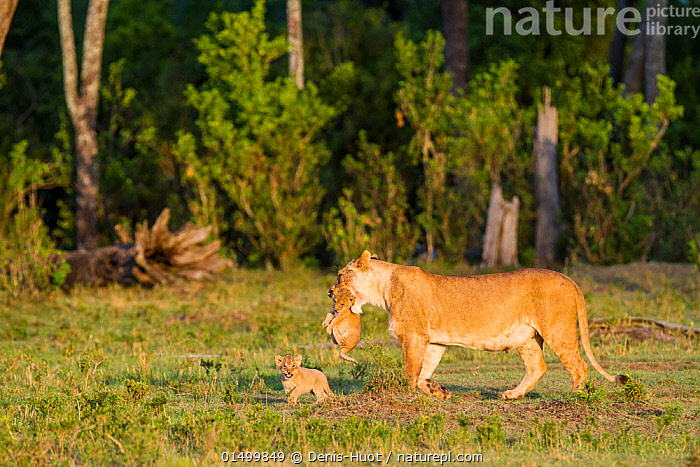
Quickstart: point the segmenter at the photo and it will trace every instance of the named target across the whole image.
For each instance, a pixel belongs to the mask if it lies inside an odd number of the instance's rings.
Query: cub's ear
[[[283,358],[284,357],[280,355],[276,355],[275,358],[276,365],[279,367],[282,365]]]
[[[367,268],[371,258],[371,255],[369,251],[365,250],[363,252],[357,260],[355,264],[356,267],[361,270],[365,270]]]
[[[376,254],[372,254],[371,256],[371,260],[372,259],[378,260],[378,255]]]
[[[301,366],[302,360],[302,355],[297,355],[294,357],[297,365]]]

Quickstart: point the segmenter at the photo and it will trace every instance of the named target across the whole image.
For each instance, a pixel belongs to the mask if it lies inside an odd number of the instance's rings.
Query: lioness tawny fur
[[[594,368],[609,381],[624,384],[628,378],[623,375],[614,376],[605,371],[596,360],[590,346],[586,308],[582,292],[572,279],[555,271],[539,269],[525,269],[506,273],[459,277],[429,274],[417,267],[404,266],[373,259],[368,251],[351,261],[341,270],[329,293],[333,294],[336,289],[349,289],[355,299],[354,308],[368,303],[383,308],[390,313],[389,330],[402,344],[404,367],[411,387],[443,399],[451,397],[448,389],[430,379],[448,344],[489,351],[517,350],[525,364],[526,374],[517,387],[502,394],[503,399],[515,399],[523,396],[534,387],[547,370],[542,353],[543,342],[547,343],[571,374],[574,391],[581,389],[587,374],[587,365],[580,356],[577,320],[585,353]]]
[[[296,404],[298,397],[304,394],[311,392],[317,397],[317,402],[321,402],[328,396],[333,395],[328,383],[326,376],[319,370],[301,367],[302,355],[275,355],[276,364],[280,370],[281,374],[281,379],[285,392],[288,396],[289,403]]]

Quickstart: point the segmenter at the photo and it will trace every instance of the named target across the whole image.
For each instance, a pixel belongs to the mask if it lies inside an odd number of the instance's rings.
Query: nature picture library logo
[[[643,32],[650,36],[689,36],[695,39],[700,32],[700,24],[668,24],[671,17],[674,22],[687,22],[700,17],[700,6],[653,6],[642,10],[632,7],[628,7],[617,10],[611,7],[586,8],[554,7],[554,1],[549,0],[541,11],[533,7],[522,7],[513,14],[508,7],[486,8],[486,35],[494,35],[494,22],[503,22],[503,35],[537,35],[546,34],[556,36],[564,33],[570,35],[604,35],[606,31],[606,18],[613,15],[615,27],[622,33],[629,36],[635,36]],[[560,24],[562,13],[564,20],[564,29],[558,28],[556,23]],[[515,16],[515,32],[513,32],[514,15]],[[544,33],[541,26],[544,18]],[[595,27],[591,26],[595,17]]]

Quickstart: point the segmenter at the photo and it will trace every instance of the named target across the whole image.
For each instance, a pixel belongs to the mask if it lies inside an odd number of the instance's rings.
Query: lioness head
[[[284,355],[286,356],[276,355],[275,358],[276,364],[284,376],[284,377],[288,379],[292,378],[299,368],[301,364],[302,360],[302,355],[289,355]]]
[[[334,310],[341,311],[335,308],[338,299],[345,304],[350,299],[345,297],[352,297],[353,303],[349,304],[354,314],[362,314],[361,306],[368,302],[362,291],[364,290],[364,280],[369,268],[370,260],[377,259],[376,255],[371,255],[369,251],[365,250],[357,259],[352,260],[342,269],[338,273],[336,280],[328,292],[328,296],[334,300]],[[336,296],[342,298],[337,299]]]

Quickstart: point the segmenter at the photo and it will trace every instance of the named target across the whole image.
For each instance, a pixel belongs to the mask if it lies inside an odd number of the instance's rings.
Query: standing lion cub
[[[281,379],[285,392],[289,398],[289,403],[296,404],[298,397],[304,394],[311,392],[317,397],[317,402],[321,402],[328,396],[332,396],[333,394],[328,384],[326,376],[319,370],[301,367],[302,355],[275,355],[276,364],[280,370],[281,374]]]

